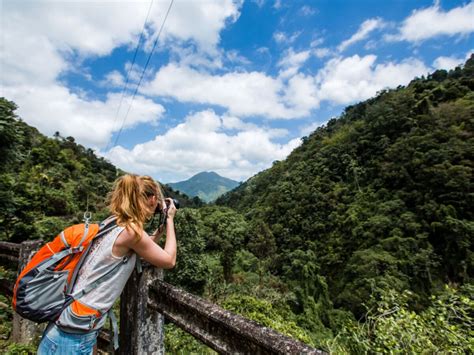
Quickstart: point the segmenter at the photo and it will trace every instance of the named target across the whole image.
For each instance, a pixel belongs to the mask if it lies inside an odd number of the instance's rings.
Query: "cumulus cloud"
[[[191,40],[195,41],[202,50],[209,52],[215,52],[217,44],[220,40],[220,31],[224,28],[227,23],[232,23],[236,21],[240,15],[240,8],[243,2],[242,0],[202,1],[189,1],[182,0],[174,2],[173,8],[167,20],[163,33],[163,40],[170,36],[174,41],[179,40],[186,41]],[[157,30],[161,24],[169,3],[160,1],[155,9],[155,18],[154,25]]]
[[[118,71],[117,70],[113,70],[107,74],[102,82],[102,85],[122,88],[123,87],[125,83],[125,79],[122,74]]]
[[[99,3],[91,1],[78,2],[74,1],[7,1],[2,3],[2,40],[0,44],[0,65],[2,69],[0,80],[0,94],[17,103],[20,109],[19,113],[25,121],[36,126],[43,132],[49,134],[58,130],[63,134],[75,136],[79,142],[97,147],[104,146],[114,130],[118,131],[120,124],[114,125],[119,95],[107,94],[105,100],[98,100],[70,90],[59,77],[69,72],[80,72],[82,59],[109,55],[116,48],[136,43],[141,32],[150,2],[121,2],[106,0]],[[210,55],[215,52],[220,39],[219,34],[226,24],[238,19],[241,1],[193,2],[176,0],[161,39],[166,44],[170,38],[178,42],[193,42],[197,50]],[[138,95],[124,128],[145,122],[156,122],[164,111],[164,107]],[[145,37],[149,42],[161,24],[169,2],[160,1],[153,4]],[[100,84],[120,87],[123,82],[123,74],[113,70]],[[136,73],[135,67],[131,74],[132,82]]]
[[[137,145],[132,149],[128,150],[120,146],[115,147],[107,153],[107,157],[114,163],[126,170],[157,176],[161,181],[168,182],[172,179],[178,180],[187,178],[201,171],[211,170],[228,177],[238,180],[244,180],[261,170],[269,167],[273,161],[283,159],[300,143],[300,139],[294,139],[285,144],[275,143],[272,138],[283,133],[260,128],[244,123],[235,117],[227,116],[218,116],[213,110],[205,110],[186,117],[185,121],[172,128],[162,135],[157,136],[151,141]],[[228,129],[236,130],[230,134]]]
[[[430,70],[421,61],[411,58],[398,63],[394,62],[389,62],[376,64],[377,57],[374,55],[361,56],[355,55],[347,58],[334,58],[327,62],[324,68],[317,74],[316,79],[318,87],[318,92],[317,96],[321,101],[324,100],[339,104],[346,104],[367,99],[376,94],[380,90],[406,84],[416,76],[424,75]]]
[[[474,2],[470,1],[467,5],[457,7],[445,12],[440,7],[437,1],[433,6],[419,10],[413,11],[411,15],[403,21],[398,34],[394,35],[387,35],[386,39],[391,41],[398,40],[403,40],[418,43],[431,38],[439,36],[445,36],[466,35],[474,31]]]
[[[288,85],[285,91],[285,97],[287,104],[291,106],[296,112],[301,112],[301,116],[303,116],[305,112],[309,112],[313,109],[319,106],[318,87],[314,77],[312,76],[307,76],[300,73],[291,78],[288,82]]]
[[[20,117],[28,118],[28,122],[44,133],[50,135],[58,131],[64,136],[73,136],[79,142],[88,146],[98,148],[104,147],[109,140],[113,131],[119,131],[126,111],[132,98],[126,96],[123,101],[122,109],[115,120],[116,114],[122,94],[109,94],[105,101],[97,100],[92,100],[78,94],[73,93],[63,86],[59,85],[38,86],[34,85],[17,85],[17,86],[4,88],[0,94],[17,103],[21,102],[18,111]],[[162,116],[165,110],[162,106],[138,95],[133,102],[133,108],[130,112],[123,126],[126,129],[142,123],[156,123]]]
[[[282,93],[285,87],[281,80],[271,77],[259,72],[232,72],[221,75],[213,75],[209,73],[200,71],[174,63],[170,63],[159,70],[153,80],[141,88],[142,93],[149,95],[164,96],[171,97],[182,102],[216,105],[227,108],[231,114],[239,116],[263,116],[269,118],[288,118],[299,117],[309,112],[302,112],[299,107],[289,107],[285,104]]]
[[[406,84],[416,76],[427,74],[430,69],[417,59],[411,58],[398,62],[376,63],[377,59],[375,55],[345,57],[337,57],[329,60],[315,76],[299,73],[299,67],[308,59],[310,51],[295,52],[290,48],[279,63],[281,70],[278,77],[272,77],[259,72],[233,72],[222,74],[211,74],[174,63],[169,64],[161,68],[153,79],[141,88],[142,93],[153,96],[170,97],[182,102],[214,105],[224,107],[232,114],[240,117],[257,116],[279,119],[290,119],[308,116],[314,108],[319,107],[321,101],[328,101],[334,104],[346,104],[366,99],[374,95],[380,90]]]
[[[293,48],[289,48],[284,55],[282,59],[278,62],[278,66],[282,68],[279,74],[280,78],[287,78],[295,75],[304,63],[309,59],[311,52],[312,51],[308,50],[297,52],[294,51]]]
[[[351,45],[362,40],[366,39],[370,33],[377,29],[385,27],[385,23],[379,18],[375,18],[373,19],[369,19],[363,22],[356,33],[354,34],[348,39],[344,41],[338,46],[338,50],[341,52]]]
[[[62,71],[67,70],[67,58],[75,53],[83,57],[108,55],[117,47],[136,43],[141,32],[148,8],[149,2],[120,2],[107,0],[98,6],[96,2],[85,1],[81,2],[66,1],[62,2],[32,1],[7,1],[2,4],[3,19],[2,28],[3,35],[2,48],[2,65],[10,75],[6,78],[16,81],[23,75],[31,80],[42,79],[52,81]],[[220,32],[228,22],[232,22],[238,19],[241,1],[226,0],[215,2],[192,2],[177,0],[174,4],[161,37],[164,41],[170,37],[176,42],[192,41],[201,50],[213,52],[220,39]],[[167,1],[154,2],[148,21],[148,40],[153,40],[153,34],[161,27],[168,5]],[[34,57],[24,54],[35,52]]]
[[[464,60],[463,58],[450,57],[444,56],[440,56],[433,61],[433,67],[437,69],[444,69],[448,70],[453,69],[461,64],[463,64]]]
[[[468,51],[464,58],[460,58],[455,56],[441,56],[439,57],[434,60],[432,66],[436,69],[443,69],[448,70],[453,69],[458,66],[464,64],[470,57],[473,52],[474,54],[474,49],[473,49],[469,51]]]

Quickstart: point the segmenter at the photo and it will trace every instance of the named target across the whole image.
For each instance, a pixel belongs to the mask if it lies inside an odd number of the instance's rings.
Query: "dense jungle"
[[[272,167],[259,173],[211,204],[190,198],[164,185],[165,195],[181,200],[181,208],[177,216],[178,259],[175,269],[164,273],[167,281],[242,315],[313,346],[334,353],[474,353],[474,300],[472,239],[474,233],[473,194],[474,142],[474,55],[464,65],[453,70],[437,70],[426,77],[416,78],[407,86],[380,92],[373,98],[346,108],[340,117],[332,119],[309,135],[284,161],[275,161]],[[0,101],[0,240],[16,242],[32,239],[51,239],[67,225],[80,222],[86,209],[97,221],[107,216],[105,197],[116,177],[124,172],[69,137],[64,137],[58,132],[51,138],[44,136],[16,116],[16,104],[3,97]],[[172,325],[166,325],[166,349],[171,352],[213,352]],[[18,349],[9,341],[11,310],[2,306],[0,313],[3,350]],[[9,300],[0,295],[2,304],[9,305]],[[12,273],[2,268],[2,278]]]

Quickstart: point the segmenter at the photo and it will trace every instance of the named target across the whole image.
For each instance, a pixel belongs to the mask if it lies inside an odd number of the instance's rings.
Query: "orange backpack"
[[[23,317],[36,322],[55,321],[60,315],[62,311],[75,300],[71,294],[80,269],[89,252],[94,240],[104,235],[116,227],[115,219],[109,219],[99,224],[89,224],[86,219],[86,223],[74,225],[67,228],[58,235],[50,242],[46,243],[33,257],[20,274],[14,286],[13,301],[13,309]]]

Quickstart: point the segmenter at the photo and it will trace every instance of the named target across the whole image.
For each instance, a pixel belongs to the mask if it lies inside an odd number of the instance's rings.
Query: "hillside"
[[[474,57],[463,67],[448,72],[439,70],[427,77],[413,80],[407,87],[381,92],[377,97],[347,108],[340,118],[332,120],[303,140],[287,159],[260,173],[217,200],[218,205],[181,209],[176,217],[176,232],[179,250],[176,267],[165,273],[165,281],[186,289],[228,309],[311,345],[335,353],[393,353],[394,347],[402,353],[472,353],[473,266],[472,239],[474,231],[472,205],[473,163]],[[47,138],[14,116],[14,103],[0,99],[0,240],[19,241],[47,236],[68,224],[79,221],[88,204],[96,220],[106,215],[104,197],[114,179],[122,172],[90,150],[75,143],[72,137]],[[166,346],[174,352],[207,353],[202,345],[167,324]],[[184,206],[200,206],[199,197],[190,200],[165,186],[167,194],[179,198]]]
[[[359,318],[367,311],[364,306],[371,296],[385,290],[410,290],[414,293],[410,301],[415,308],[423,308],[431,293],[438,291],[443,283],[462,284],[472,280],[474,261],[471,246],[474,232],[473,195],[474,142],[473,135],[474,91],[474,55],[463,66],[450,71],[439,70],[424,78],[415,79],[406,87],[383,91],[374,98],[346,108],[340,118],[331,120],[304,139],[302,145],[293,151],[287,159],[276,163],[269,169],[260,173],[216,201],[220,205],[229,206],[251,217],[250,223],[264,227],[266,239],[277,244],[270,271],[281,277],[300,294],[294,306],[296,311],[312,307],[308,299],[318,300],[323,294],[321,286],[327,283],[330,301],[337,307],[350,310]]]
[[[214,201],[216,198],[238,186],[239,182],[223,177],[214,172],[202,172],[193,176],[187,180],[174,183],[168,183],[167,185],[173,188],[174,190],[182,192],[191,197],[197,196],[202,200],[206,202]]]
[[[0,240],[19,242],[23,240],[50,237],[68,225],[82,221],[84,211],[88,208],[93,214],[93,220],[99,220],[107,215],[105,198],[114,180],[123,172],[104,159],[95,155],[94,151],[76,143],[73,137],[61,137],[58,131],[53,139],[40,134],[37,129],[28,125],[15,115],[16,104],[0,97]],[[179,199],[183,207],[189,206],[194,207],[202,203],[198,200],[191,200],[185,196],[165,187],[165,195]]]

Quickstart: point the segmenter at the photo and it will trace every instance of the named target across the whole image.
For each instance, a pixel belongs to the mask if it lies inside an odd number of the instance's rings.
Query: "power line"
[[[140,86],[145,73],[156,46],[163,29],[171,9],[174,2],[174,0],[171,0],[169,6],[162,24],[155,40],[151,51],[147,59],[147,61],[143,70],[140,78],[134,93],[131,100],[129,107],[126,114],[123,119],[121,127],[116,137],[114,144],[112,148],[116,145],[121,134],[123,127],[131,108],[136,95]]]
[[[135,50],[132,62],[127,74],[126,81],[122,90],[122,93],[120,101],[115,115],[113,124],[112,128],[116,126],[115,125],[117,121],[119,112],[123,101],[128,84],[130,76],[130,74],[133,68],[137,55],[146,27],[146,25],[148,21],[148,19],[154,0],[151,0],[145,20],[139,39],[139,40],[135,49]],[[110,141],[107,145],[106,150],[107,151],[109,147]]]

